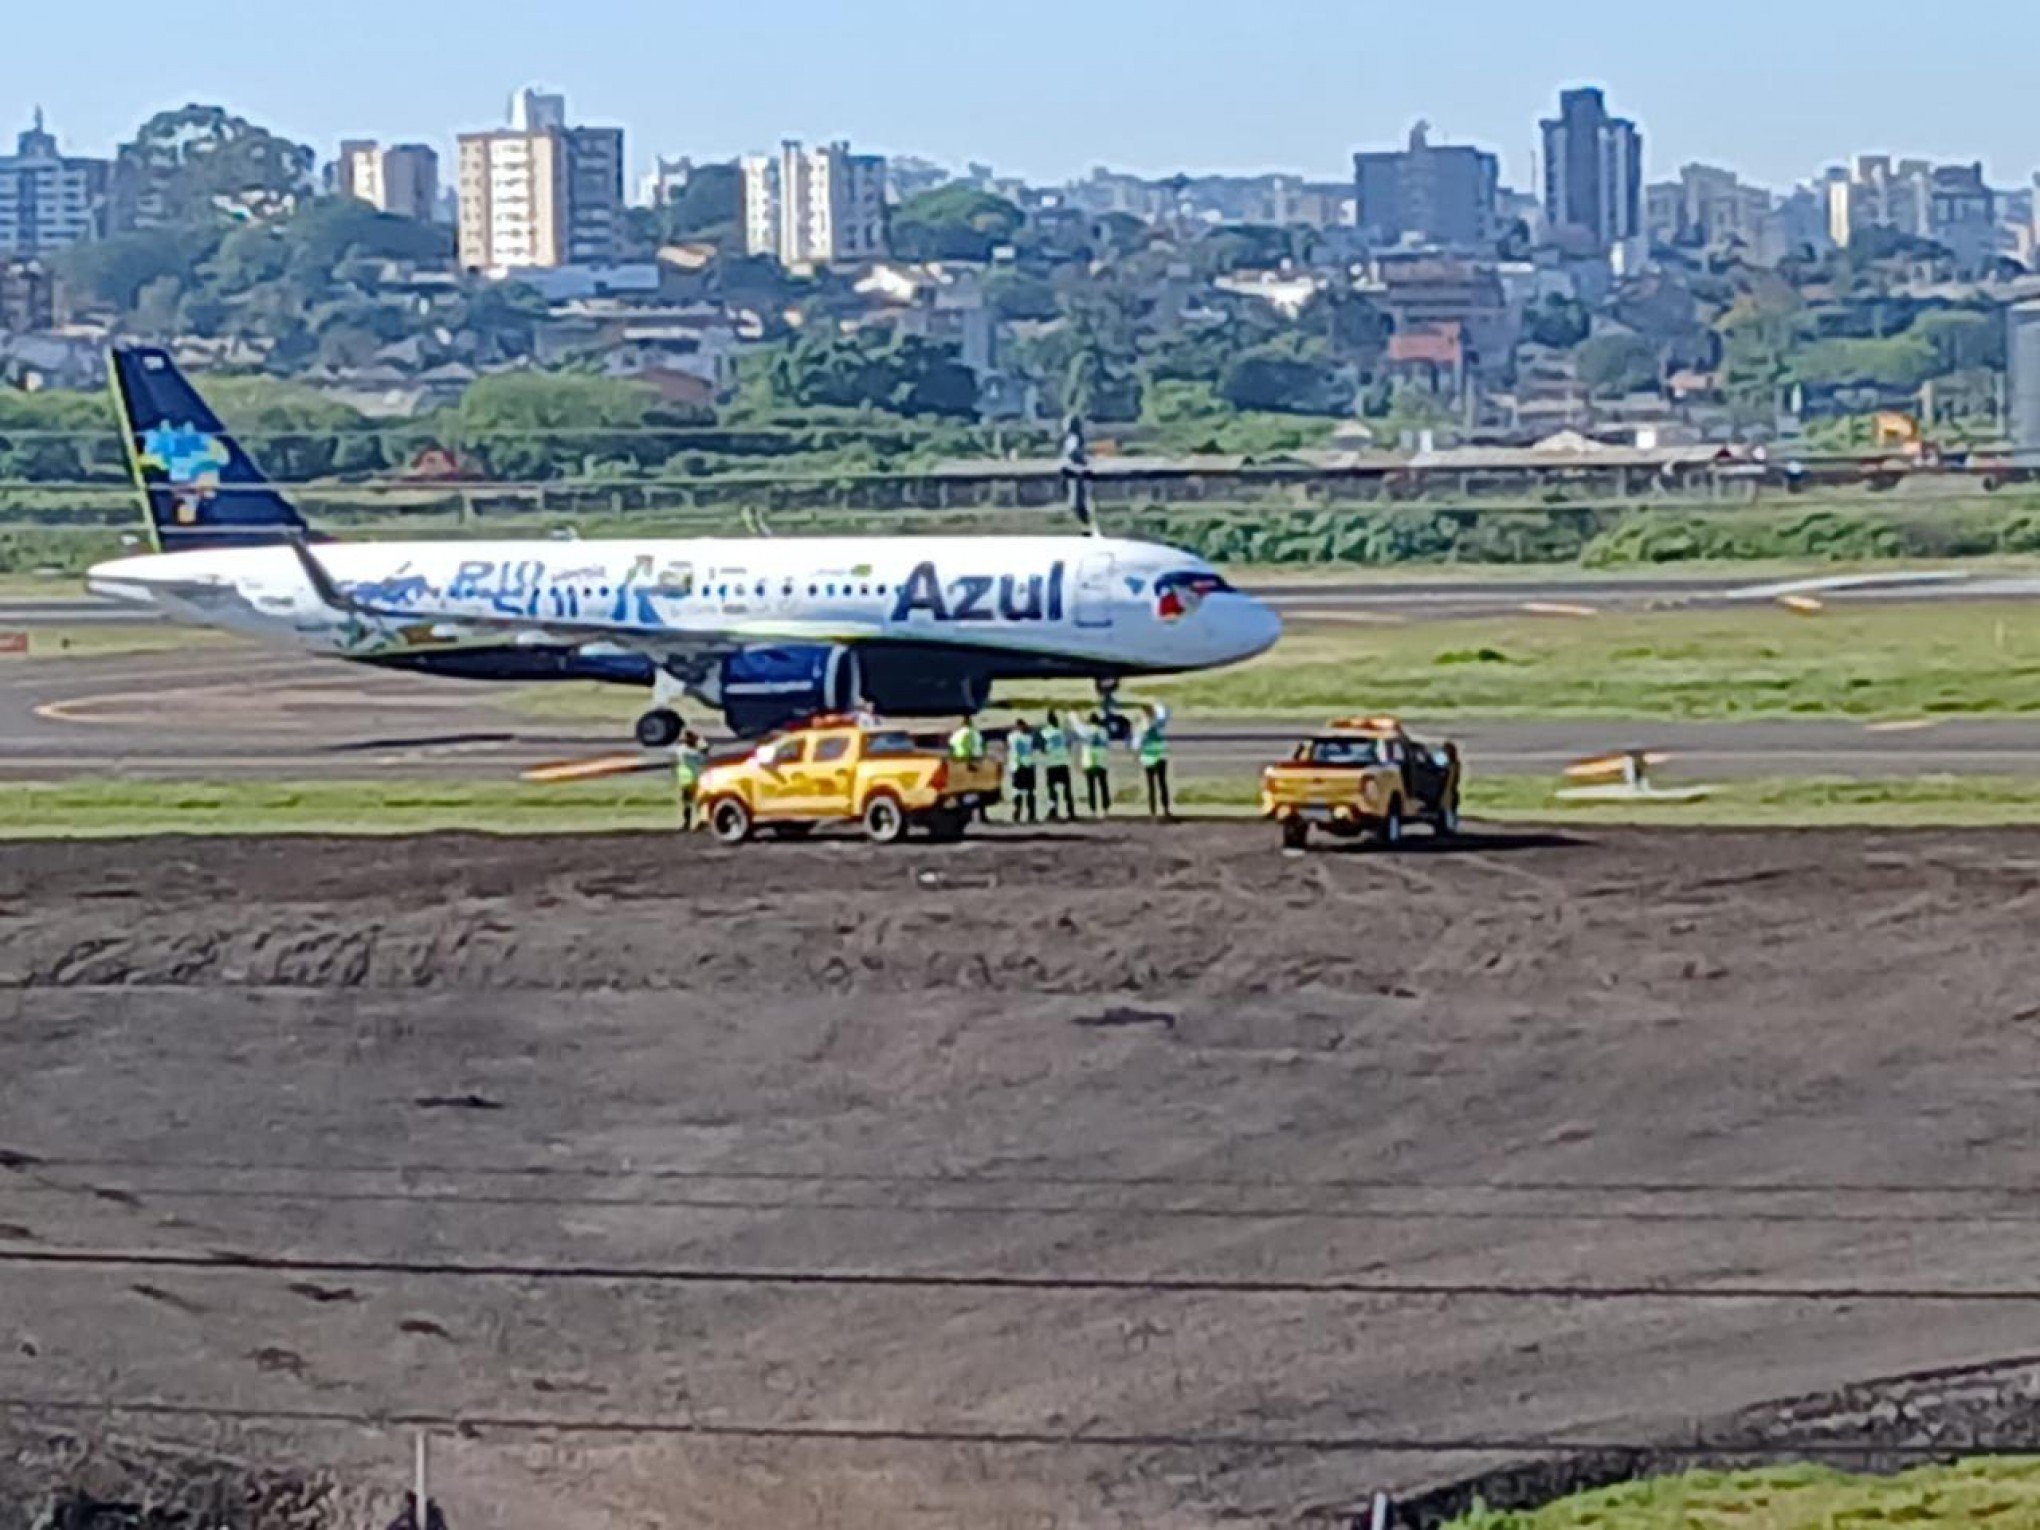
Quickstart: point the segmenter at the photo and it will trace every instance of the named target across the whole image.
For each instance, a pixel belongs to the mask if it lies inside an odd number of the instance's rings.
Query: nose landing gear
[[[1118,710],[1116,700],[1120,683],[1118,679],[1100,679],[1095,683],[1099,700],[1098,711],[1111,742],[1116,745],[1125,745],[1131,741],[1134,729],[1132,720]]]

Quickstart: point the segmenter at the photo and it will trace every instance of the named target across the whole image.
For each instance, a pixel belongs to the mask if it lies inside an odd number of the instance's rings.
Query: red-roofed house
[[[1419,388],[1440,398],[1463,399],[1468,377],[1464,329],[1457,321],[1419,326],[1393,334],[1389,339],[1385,361],[1390,376],[1398,382]]]

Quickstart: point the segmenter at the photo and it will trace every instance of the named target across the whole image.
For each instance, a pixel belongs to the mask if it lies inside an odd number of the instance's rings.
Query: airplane
[[[1092,680],[1108,712],[1121,681],[1229,666],[1269,650],[1282,633],[1280,616],[1193,555],[1159,544],[1097,536],[389,541],[338,541],[318,535],[254,463],[164,350],[123,346],[110,355],[113,389],[156,550],[93,566],[86,585],[95,595],[154,608],[180,622],[229,629],[319,655],[390,669],[481,681],[593,680],[653,688],[634,735],[645,748],[667,747],[681,735],[680,705],[690,698],[719,711],[738,737],[759,737],[816,713],[848,711],[863,703],[896,718],[959,716],[984,709],[998,681]]]

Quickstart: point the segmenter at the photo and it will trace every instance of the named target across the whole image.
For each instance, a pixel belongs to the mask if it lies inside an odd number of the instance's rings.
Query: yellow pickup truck
[[[1314,827],[1346,839],[1370,835],[1387,848],[1399,847],[1408,823],[1427,823],[1441,838],[1458,832],[1462,765],[1456,744],[1428,745],[1410,737],[1395,718],[1372,717],[1333,721],[1320,733],[1298,744],[1288,760],[1266,768],[1261,793],[1263,815],[1279,824],[1284,848],[1303,849]]]
[[[999,800],[1004,774],[997,759],[952,760],[943,741],[888,727],[868,728],[833,718],[777,734],[740,759],[709,767],[697,786],[703,819],[717,839],[728,844],[746,843],[761,828],[781,838],[802,838],[822,824],[859,823],[871,841],[888,844],[903,839],[911,827],[921,827],[938,840],[959,839],[980,809]]]

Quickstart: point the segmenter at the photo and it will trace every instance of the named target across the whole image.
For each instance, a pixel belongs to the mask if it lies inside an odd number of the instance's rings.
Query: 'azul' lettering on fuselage
[[[919,563],[900,585],[890,620],[894,623],[908,623],[918,612],[939,623],[1012,622],[1058,622],[1062,619],[1065,564],[1058,560],[1046,575],[963,575],[945,585],[934,562]]]

